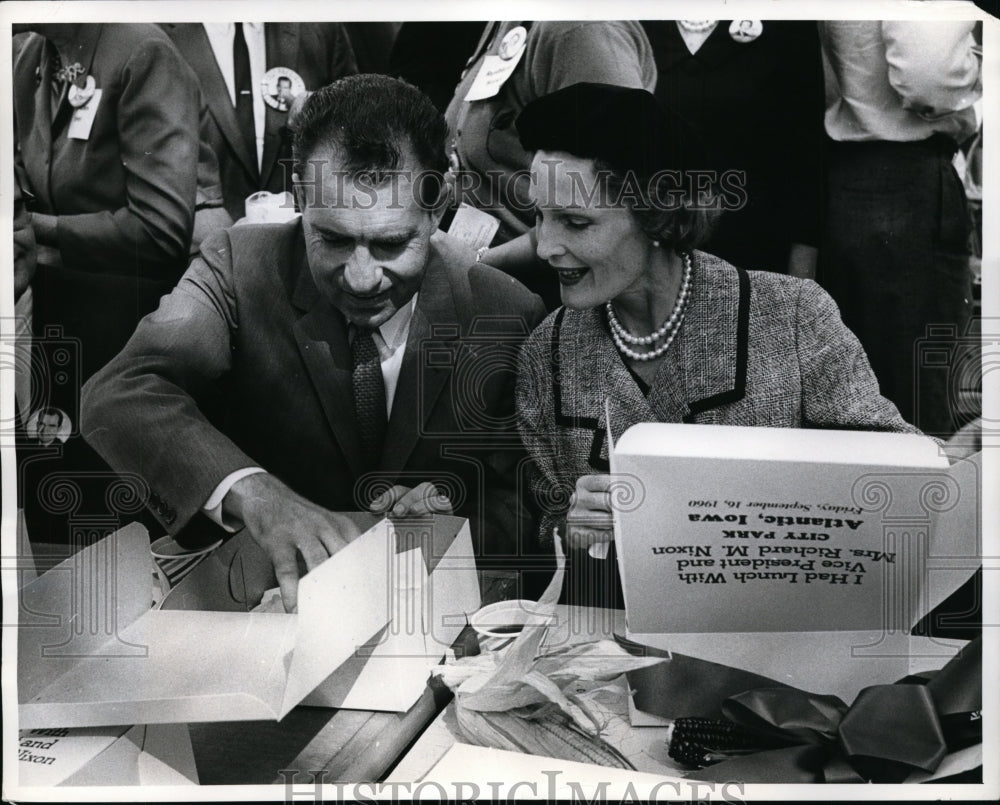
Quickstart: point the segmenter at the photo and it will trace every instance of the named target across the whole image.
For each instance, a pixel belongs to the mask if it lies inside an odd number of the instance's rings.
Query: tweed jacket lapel
[[[643,395],[609,336],[601,309],[560,312],[553,334],[553,387],[556,426],[570,430],[591,467],[597,472],[608,472],[605,405],[607,399],[612,436],[616,441],[629,426],[643,421],[678,422],[711,422],[717,419],[714,408],[741,399],[745,393],[747,354],[749,287],[745,272],[734,270],[703,270],[720,262],[711,255],[696,253],[692,295],[685,321],[653,379],[648,397]]]
[[[673,345],[678,348],[675,358],[684,373],[683,384],[688,410],[680,421],[710,423],[718,420],[717,408],[743,399],[746,390],[749,344],[750,283],[746,271],[732,267],[713,255],[695,251],[695,275],[685,326]]]

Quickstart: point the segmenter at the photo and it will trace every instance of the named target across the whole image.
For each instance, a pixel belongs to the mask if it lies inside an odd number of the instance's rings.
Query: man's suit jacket
[[[470,248],[443,233],[437,233],[414,311],[379,470],[363,476],[362,451],[354,420],[350,347],[345,319],[317,290],[307,264],[300,222],[233,227],[208,241],[175,290],[140,326],[125,350],[84,389],[83,434],[114,469],[143,475],[150,487],[150,506],[172,534],[193,518],[222,479],[239,468],[259,465],[277,476],[299,493],[332,511],[365,509],[371,489],[389,482],[413,487],[423,481],[440,481],[460,514],[470,518],[474,537],[485,539],[491,553],[511,554],[516,536],[528,536],[517,475],[523,456],[514,416],[513,393],[519,345],[545,314],[540,301],[509,276],[479,264]],[[201,408],[223,393],[222,413],[210,420]]]
[[[77,27],[71,47],[71,58],[82,65],[102,92],[87,139],[68,137],[73,109],[64,98],[53,121],[50,108],[51,90],[45,38],[35,33],[16,36],[13,77],[15,134],[19,150],[16,159],[25,190],[31,192],[30,211],[57,216],[57,255],[41,255],[33,286],[36,333],[49,324],[63,326],[64,335],[81,339],[82,372],[85,377],[109,359],[125,344],[140,318],[155,307],[159,297],[170,289],[186,268],[194,215],[199,147],[198,126],[199,104],[197,80],[164,33],[152,24],[82,24]]]
[[[217,155],[226,209],[235,221],[244,216],[246,196],[263,189],[275,193],[291,189],[291,138],[286,128],[287,114],[267,106],[261,166],[258,170],[256,153],[241,135],[232,101],[203,25],[199,23],[166,23],[161,26],[199,77],[213,123],[201,132]],[[265,27],[266,53],[266,68],[285,67],[292,69],[303,79],[307,90],[316,90],[341,77],[357,73],[353,50],[343,26],[339,24],[268,23]]]

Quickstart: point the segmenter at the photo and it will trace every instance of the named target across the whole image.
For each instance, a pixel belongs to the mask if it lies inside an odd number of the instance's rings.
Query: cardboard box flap
[[[437,516],[432,520],[415,520],[395,523],[396,548],[386,580],[393,592],[389,598],[391,609],[390,625],[359,649],[304,700],[303,704],[344,708],[402,711],[408,710],[424,690],[430,667],[439,661],[467,623],[467,616],[482,605],[468,522],[460,517]]]
[[[21,728],[94,726],[121,724],[273,719],[281,705],[287,677],[286,661],[294,646],[294,616],[221,612],[150,611],[121,634],[121,639],[146,648],[145,656],[111,656],[107,647],[104,656],[80,657],[75,666],[19,708]]]
[[[294,653],[279,718],[287,713],[388,623],[390,615],[389,572],[392,548],[391,527],[386,519],[371,528],[363,537],[352,542],[301,580],[299,584],[298,622]]]
[[[249,612],[260,603],[263,594],[277,584],[272,564],[263,549],[243,530],[232,536],[202,562],[177,586],[171,589],[160,604],[159,609],[172,609]],[[378,523],[380,518],[365,512],[348,512],[343,514],[357,525],[361,536]]]
[[[48,683],[20,706],[21,727],[32,728],[270,719],[281,718],[335,672],[362,656],[361,647],[374,644],[376,649],[338,703],[363,708],[407,709],[423,689],[429,664],[440,660],[446,644],[436,643],[464,626],[465,614],[479,607],[479,593],[467,521],[459,518],[434,518],[416,543],[406,535],[398,537],[387,519],[378,523],[300,580],[298,614],[243,612],[260,597],[247,592],[263,583],[266,558],[244,534],[194,570],[163,602],[173,608],[148,611],[151,574],[146,543],[144,614],[122,628],[118,624],[101,644],[60,663],[58,670],[44,674]],[[91,601],[101,590],[98,576],[80,599],[67,595],[66,585],[51,585],[53,600],[35,600],[40,612],[57,614],[58,623],[79,622],[71,613],[75,601]],[[21,679],[33,678],[30,662],[21,669]],[[226,611],[189,609],[209,603]],[[198,590],[204,583],[217,586],[210,593]],[[48,658],[37,653],[36,663],[44,665]],[[437,618],[448,628],[434,631]],[[377,636],[387,634],[393,639],[379,642]]]
[[[21,728],[98,726],[124,724],[272,719],[281,717],[387,623],[388,607],[385,584],[389,552],[385,523],[376,525],[299,582],[304,591],[298,614],[284,614],[182,610],[148,610],[134,622],[118,631],[91,655],[76,656],[76,662],[19,709]],[[69,611],[75,598],[49,601],[48,612]],[[90,595],[100,593],[100,577],[90,580]],[[146,572],[147,594],[152,576]],[[129,647],[130,651],[117,651],[118,645]]]
[[[81,657],[99,657],[104,650],[120,656],[144,657],[144,647],[113,638],[148,611],[152,602],[152,559],[150,555],[148,534],[142,525],[132,524],[69,557],[40,576],[30,581],[19,591],[18,642],[18,695],[21,702],[33,699],[48,685],[73,668]]]

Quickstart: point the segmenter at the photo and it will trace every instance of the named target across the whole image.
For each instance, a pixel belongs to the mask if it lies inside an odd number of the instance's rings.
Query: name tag
[[[449,234],[467,243],[474,249],[478,249],[484,246],[489,246],[499,226],[499,221],[493,216],[468,204],[463,202],[455,214],[448,230]]]
[[[67,137],[71,139],[88,140],[102,95],[102,89],[96,89],[86,104],[75,109],[68,130]]]
[[[482,64],[464,99],[468,102],[494,97],[513,72],[523,55],[526,46],[527,30],[522,26],[516,26],[505,34],[498,48],[498,54],[485,56]]]

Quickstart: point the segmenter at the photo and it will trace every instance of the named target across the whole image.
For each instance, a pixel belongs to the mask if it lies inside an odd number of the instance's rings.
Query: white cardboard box
[[[630,484],[628,501],[615,507],[615,542],[625,601],[628,637],[637,642],[750,671],[813,692],[837,695],[849,703],[867,685],[891,682],[913,671],[941,667],[963,643],[959,641],[910,637],[909,628],[975,572],[980,562],[980,458],[950,466],[933,440],[919,435],[644,423],[628,430],[613,448],[610,466],[619,483]],[[765,566],[762,560],[792,561],[786,565]]]
[[[298,614],[246,612],[258,601],[246,599],[248,591],[261,592],[270,567],[248,536],[235,537],[173,590],[161,609],[149,610],[151,567],[146,531],[139,525],[126,527],[47,572],[24,589],[19,636],[20,728],[71,727],[278,719],[317,690],[310,703],[366,709],[406,710],[423,690],[429,666],[437,662],[481,601],[467,522],[461,518],[441,516],[394,531],[388,520],[379,522],[300,581]]]

